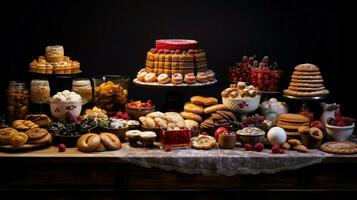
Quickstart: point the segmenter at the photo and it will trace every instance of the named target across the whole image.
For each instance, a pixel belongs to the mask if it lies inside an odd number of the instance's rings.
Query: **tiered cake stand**
[[[184,105],[184,91],[187,90],[200,87],[207,87],[215,85],[218,81],[216,79],[212,81],[206,83],[186,84],[167,84],[149,83],[145,83],[141,82],[134,78],[133,82],[136,86],[148,89],[161,90],[165,91],[166,95],[165,102],[163,110],[166,111],[173,111],[177,112],[182,111],[182,109]]]
[[[302,101],[301,109],[299,110],[307,109],[305,108],[309,109],[308,104],[308,102],[313,101],[317,101],[325,99],[327,96],[328,95],[323,96],[307,97],[294,96],[290,95],[283,94],[283,97],[294,100]]]
[[[66,89],[70,89],[72,87],[72,83],[73,79],[78,78],[79,78],[82,72],[80,71],[79,73],[69,74],[44,74],[40,73],[28,72],[29,74],[27,82],[27,86],[28,84],[30,87],[31,80],[37,79],[46,80],[49,82],[50,88],[51,89],[50,94],[51,96],[55,94],[60,91],[62,91]],[[43,101],[45,102],[30,102],[30,106],[32,114],[33,113],[42,113],[49,114],[50,110],[48,105],[48,101]]]

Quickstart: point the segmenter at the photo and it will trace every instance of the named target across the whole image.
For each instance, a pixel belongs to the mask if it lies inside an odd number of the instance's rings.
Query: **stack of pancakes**
[[[301,97],[310,97],[323,96],[328,94],[330,92],[324,87],[323,82],[324,82],[321,75],[320,71],[318,67],[312,64],[301,64],[295,67],[295,71],[293,73],[289,88],[285,90],[284,89],[284,94]]]
[[[302,115],[296,114],[288,113],[286,114],[280,114],[278,117],[278,121],[277,125],[285,130],[287,135],[290,136],[299,136],[301,135],[297,132],[300,127],[309,128],[310,122],[310,120],[306,117]]]

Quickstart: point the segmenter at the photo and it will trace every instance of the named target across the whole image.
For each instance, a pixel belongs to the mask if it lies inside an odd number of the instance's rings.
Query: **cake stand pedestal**
[[[166,112],[179,112],[183,110],[185,97],[184,92],[185,90],[190,89],[201,87],[208,87],[213,85],[217,83],[219,81],[215,80],[210,82],[205,83],[189,84],[176,84],[178,85],[171,84],[145,83],[141,82],[134,78],[133,82],[136,86],[148,89],[161,90],[162,90],[166,93],[165,96],[165,100],[163,110]]]
[[[302,104],[300,109],[301,113],[303,111],[308,111],[311,109],[308,106],[308,102],[312,101],[316,101],[325,99],[327,97],[326,95],[324,96],[307,97],[302,97],[289,95],[283,94],[283,97],[294,100],[302,101]]]

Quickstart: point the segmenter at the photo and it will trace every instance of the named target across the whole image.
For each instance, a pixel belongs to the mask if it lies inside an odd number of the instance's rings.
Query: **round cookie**
[[[294,70],[293,75],[304,75],[302,76],[311,75],[309,76],[314,75],[321,75],[320,71],[313,71],[309,72],[305,71],[295,71]]]
[[[10,144],[10,139],[13,134],[17,133],[17,130],[13,128],[2,128],[4,129],[0,129],[0,144]]]
[[[45,137],[48,133],[49,132],[45,129],[41,128],[35,128],[28,130],[25,132],[27,135],[29,140],[34,140],[39,139]]]
[[[320,148],[321,150],[329,153],[342,154],[352,154],[357,153],[357,144],[347,141],[340,142],[342,141],[333,141],[331,142],[327,142],[321,145]]]
[[[290,113],[285,113],[287,114],[280,114],[278,117],[279,120],[284,120],[282,121],[290,122],[305,123],[311,121],[308,118],[302,115]]]
[[[322,83],[324,82],[323,79],[313,79],[309,80],[299,79],[293,79],[295,78],[291,79],[291,82],[300,83]]]
[[[309,80],[313,79],[314,80],[318,80],[322,79],[322,76],[320,75],[307,76],[295,75],[290,76],[293,78],[291,79],[302,79],[306,80],[305,79]]]
[[[297,65],[294,69],[298,71],[308,72],[313,71],[311,72],[318,71],[319,71],[319,68],[315,65],[308,63],[304,63],[306,64],[301,64]]]
[[[41,144],[51,141],[52,137],[51,134],[47,133],[44,137],[38,139],[28,140],[28,144]]]
[[[290,86],[296,87],[300,87],[315,88],[324,87],[324,85],[320,83],[300,83],[292,82],[291,81]]]

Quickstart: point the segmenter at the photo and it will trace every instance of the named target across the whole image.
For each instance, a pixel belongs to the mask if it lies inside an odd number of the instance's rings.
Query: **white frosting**
[[[238,129],[237,134],[242,135],[248,135],[252,136],[259,135],[264,135],[265,133],[264,131],[259,128],[255,127],[247,127],[245,128],[241,129],[243,130],[239,130]]]
[[[109,128],[112,129],[118,129],[127,127],[127,121],[122,119],[117,119],[111,118],[110,121],[111,121],[109,125]]]
[[[126,136],[131,137],[140,136],[140,135],[142,132],[138,130],[131,130],[126,132]]]
[[[74,102],[81,101],[82,99],[80,95],[74,92],[68,91],[69,90],[65,90],[61,92],[59,92],[52,97],[53,102],[54,101],[65,102]]]
[[[156,136],[155,132],[149,131],[145,131],[140,133],[140,137],[145,138],[155,138]]]

